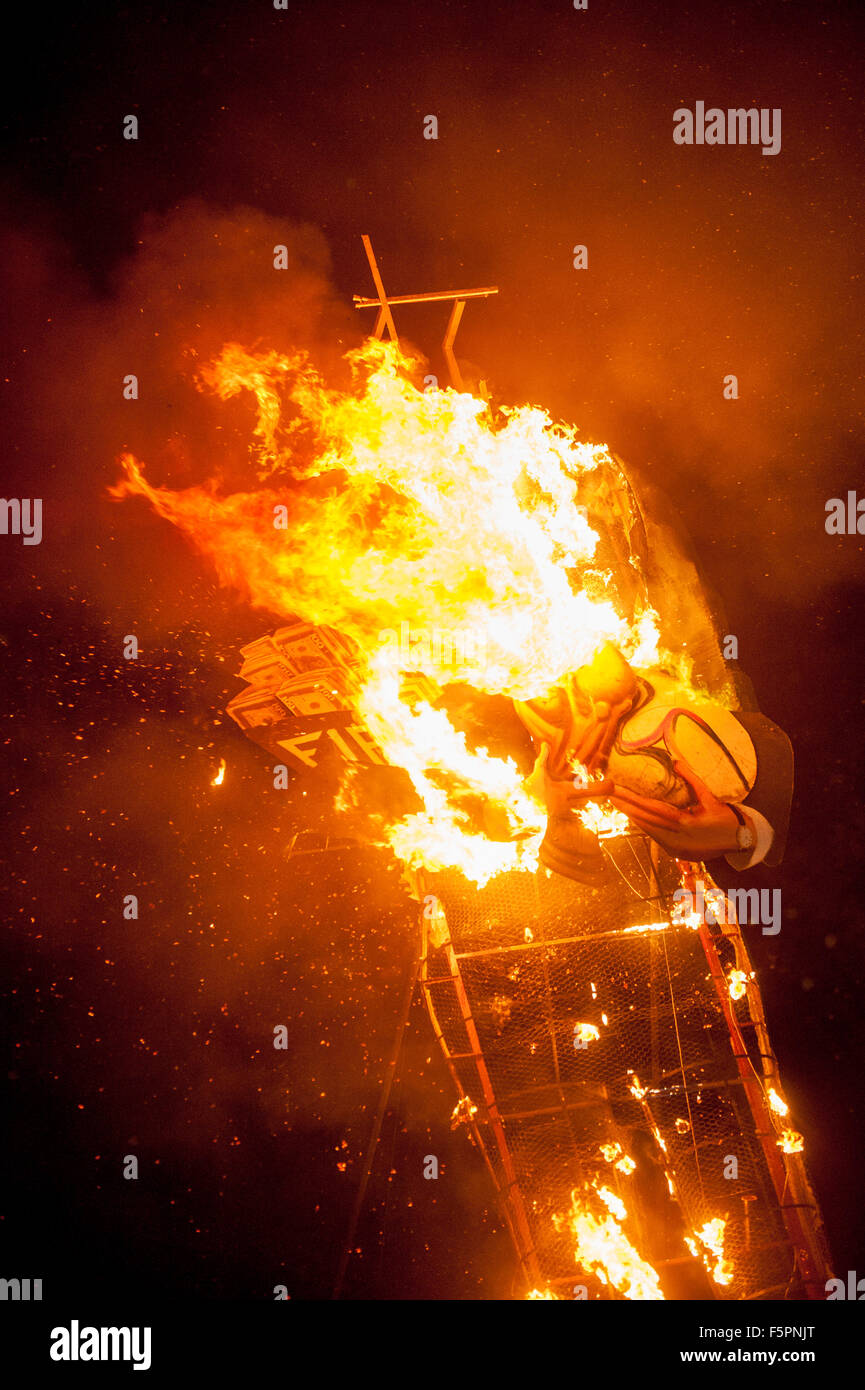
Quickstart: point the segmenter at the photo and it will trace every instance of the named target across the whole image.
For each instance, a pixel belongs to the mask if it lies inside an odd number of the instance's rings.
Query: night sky
[[[329,825],[337,768],[274,791],[268,760],[223,713],[238,686],[239,648],[281,622],[219,587],[207,563],[142,501],[111,501],[120,452],[131,448],[154,481],[178,488],[242,472],[251,416],[243,401],[221,405],[195,391],[191,374],[227,341],[307,352],[335,380],[373,317],[353,310],[351,294],[373,294],[360,234],[370,233],[389,292],[498,285],[499,296],[467,307],[456,348],[468,379],[485,378],[501,401],[537,403],[613,449],[673,498],[726,613],[762,707],[793,739],[798,779],[786,862],[736,883],[783,889],[783,931],[774,939],[750,933],[772,1037],[840,1272],[862,1268],[863,812],[863,537],[825,534],[825,501],[864,486],[862,14],[854,4],[570,4],[344,4],[225,3],[27,8],[5,36],[2,116],[3,496],[43,498],[43,543],[0,535],[3,753],[11,812],[3,840],[2,1272],[107,1297],[120,1278],[131,1297],[190,1298],[330,1298],[415,946],[414,912],[394,860],[373,848],[287,860],[295,831]],[[520,1285],[480,1158],[448,1122],[455,1097],[417,996],[343,1293],[344,1298],[508,1298]],[[695,104],[782,109],[782,150],[674,145],[673,110]],[[446,305],[397,313],[397,326],[440,373]],[[422,1180],[426,1153],[440,1157],[440,1181]],[[121,659],[125,634],[138,635],[140,660]],[[122,378],[135,372],[141,399],[123,400]],[[289,270],[273,270],[274,244],[289,247]],[[126,893],[139,895],[139,920],[123,920]],[[126,1154],[138,1155],[139,1180],[123,1180]],[[725,374],[738,376],[739,400],[723,399]],[[122,139],[128,113],[139,117],[139,140]],[[573,269],[574,245],[588,246],[588,270]],[[279,1023],[289,1027],[288,1051],[271,1045]],[[426,115],[438,116],[438,140],[422,138]],[[225,785],[209,786],[223,757]]]

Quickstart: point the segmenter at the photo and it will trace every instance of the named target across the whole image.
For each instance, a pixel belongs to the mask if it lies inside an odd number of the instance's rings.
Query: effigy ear
[[[794,754],[789,738],[775,723],[759,712],[738,710],[735,717],[750,736],[756,751],[757,768],[755,780],[746,802],[767,819],[773,828],[774,834],[772,845],[763,862],[769,867],[776,867],[783,859],[788,830],[794,782]]]

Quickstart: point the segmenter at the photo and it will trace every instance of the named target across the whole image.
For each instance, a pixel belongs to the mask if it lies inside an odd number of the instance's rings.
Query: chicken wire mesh
[[[428,1004],[461,1096],[455,1122],[465,1119],[483,1150],[501,1193],[527,1279],[566,1298],[580,1283],[589,1297],[641,1296],[620,1291],[596,1263],[575,1259],[577,1242],[566,1220],[573,1192],[597,1211],[600,1185],[624,1202],[628,1215],[620,1223],[632,1246],[657,1272],[665,1298],[797,1297],[795,1255],[746,1090],[702,937],[672,914],[672,894],[681,882],[678,866],[638,835],[605,843],[605,881],[590,887],[556,875],[503,873],[479,890],[454,872],[441,873],[425,881],[444,911],[447,926],[428,941],[424,973]],[[766,1037],[751,1018],[757,988],[731,1003],[755,1074],[761,1076]],[[732,946],[717,930],[710,945],[722,972],[738,963]],[[699,1238],[718,1217],[725,1223],[719,1245]]]

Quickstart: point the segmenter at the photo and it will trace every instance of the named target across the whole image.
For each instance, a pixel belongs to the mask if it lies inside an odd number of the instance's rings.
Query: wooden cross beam
[[[459,367],[453,351],[453,345],[467,299],[485,298],[498,293],[498,287],[486,287],[456,291],[440,291],[411,295],[387,296],[376,261],[369,235],[363,234],[362,239],[378,297],[372,298],[355,295],[353,299],[356,309],[377,308],[378,312],[372,336],[381,338],[386,326],[391,340],[398,343],[398,338],[390,306],[397,304],[413,304],[431,302],[452,302],[453,306],[442,346],[452,383],[457,390],[462,389],[463,383]]]

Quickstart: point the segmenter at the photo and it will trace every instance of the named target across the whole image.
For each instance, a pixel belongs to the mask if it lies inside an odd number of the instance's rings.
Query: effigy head
[[[745,798],[756,780],[757,758],[749,733],[724,705],[685,686],[679,679],[661,670],[636,674],[619,651],[609,643],[600,649],[591,662],[566,676],[561,685],[541,699],[515,703],[516,711],[537,745],[548,744],[547,773],[554,780],[570,779],[581,766],[631,791],[682,807],[693,799],[692,788],[676,773],[675,762],[684,761],[722,802],[738,802]]]

